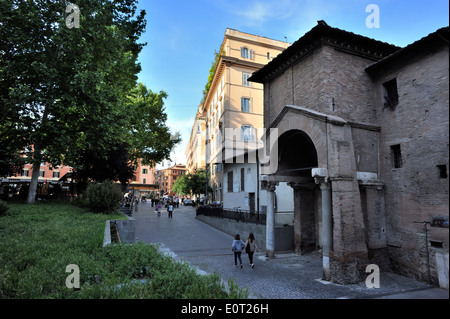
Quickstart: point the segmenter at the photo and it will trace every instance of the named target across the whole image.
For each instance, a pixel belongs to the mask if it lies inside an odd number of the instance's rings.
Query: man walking
[[[173,205],[171,201],[168,205],[168,218],[173,218],[173,214],[172,216],[173,210]]]

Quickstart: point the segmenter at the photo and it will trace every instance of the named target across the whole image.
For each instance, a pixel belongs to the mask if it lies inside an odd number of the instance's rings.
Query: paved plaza
[[[163,211],[159,218],[155,212],[155,208],[148,202],[139,204],[133,216],[136,220],[136,239],[152,244],[159,244],[162,251],[172,256],[175,260],[187,262],[194,267],[201,273],[218,273],[226,284],[231,277],[242,288],[248,288],[250,298],[287,299],[365,299],[369,298],[388,299],[449,299],[448,290],[433,287],[411,279],[391,273],[380,273],[380,288],[367,288],[364,281],[358,284],[344,286],[322,281],[322,262],[321,255],[316,252],[301,256],[290,252],[278,253],[275,259],[266,259],[263,251],[255,254],[255,268],[250,268],[247,254],[242,255],[243,269],[234,266],[234,259],[231,249],[233,237],[195,219],[195,208],[181,206],[173,211],[173,219],[169,219],[167,212]],[[246,238],[248,234],[240,234],[242,238]]]

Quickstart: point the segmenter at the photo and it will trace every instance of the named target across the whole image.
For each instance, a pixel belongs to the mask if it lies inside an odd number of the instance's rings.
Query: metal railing
[[[266,222],[266,214],[254,212],[247,210],[240,209],[240,207],[236,207],[232,209],[223,209],[222,207],[208,206],[201,206],[196,209],[196,214],[218,218],[223,218],[240,222],[246,223],[265,224]]]

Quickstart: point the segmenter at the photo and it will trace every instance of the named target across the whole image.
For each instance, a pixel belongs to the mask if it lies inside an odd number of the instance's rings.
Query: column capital
[[[328,170],[325,168],[313,168],[312,171],[312,176],[314,179],[316,184],[319,184],[322,190],[328,189],[330,180],[328,174]]]
[[[320,188],[324,190],[329,188],[330,180],[328,176],[316,176],[318,177],[314,177],[315,183],[320,185]]]
[[[261,188],[270,192],[274,192],[276,188],[277,185],[278,187],[279,182],[271,181],[261,181]]]

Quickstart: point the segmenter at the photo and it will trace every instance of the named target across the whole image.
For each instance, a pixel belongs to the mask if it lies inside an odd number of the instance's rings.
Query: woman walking
[[[245,245],[245,250],[248,255],[249,260],[251,268],[254,268],[253,256],[255,251],[258,251],[258,249],[254,235],[252,232],[250,232],[246,242]]]
[[[235,238],[232,244],[232,250],[234,253],[234,262],[236,267],[237,265],[237,259],[239,259],[240,264],[240,268],[242,268],[242,261],[241,257],[242,249],[244,248],[245,244],[240,238],[240,234],[236,234]]]

